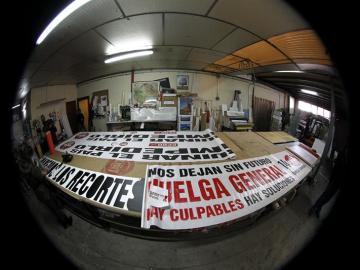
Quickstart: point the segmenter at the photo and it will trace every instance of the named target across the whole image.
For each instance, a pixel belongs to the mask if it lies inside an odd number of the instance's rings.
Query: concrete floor
[[[52,213],[38,201],[32,192],[26,194],[26,199],[33,214],[47,236],[62,253],[81,269],[217,269],[279,269],[295,256],[313,237],[317,232],[323,219],[327,216],[335,200],[335,197],[323,208],[320,220],[313,216],[309,217],[307,213],[309,209],[319,196],[326,185],[329,176],[325,169],[321,168],[317,176],[315,184],[311,185],[306,184],[302,186],[293,201],[285,207],[275,211],[262,218],[255,224],[243,230],[207,240],[176,242],[162,242],[138,239],[118,234],[107,232],[90,224],[74,215],[73,218],[73,225],[67,229],[63,229],[57,222]]]

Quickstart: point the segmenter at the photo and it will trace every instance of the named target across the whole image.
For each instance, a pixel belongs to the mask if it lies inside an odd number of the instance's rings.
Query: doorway
[[[270,131],[272,118],[273,113],[275,109],[275,102],[268,100],[256,97],[254,99],[253,111],[254,121],[254,130],[257,131]]]
[[[90,110],[89,101],[89,96],[85,97],[83,97],[78,99],[77,101],[78,103],[78,107],[81,111],[84,117],[84,124],[85,130],[90,130],[88,129],[89,123],[89,114]]]
[[[76,101],[69,101],[71,102],[66,102],[66,114],[68,118],[69,123],[72,131],[74,134],[78,132],[77,119]]]

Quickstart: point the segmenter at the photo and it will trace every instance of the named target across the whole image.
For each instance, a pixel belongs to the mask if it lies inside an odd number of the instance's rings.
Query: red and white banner
[[[250,159],[204,165],[165,166],[155,165],[148,166],[144,190],[141,227],[149,229],[152,224],[163,229],[173,230],[198,228],[215,225],[243,217],[260,209],[278,199],[297,185],[311,171],[310,167],[294,155],[287,151],[274,154]]]
[[[71,154],[108,159],[123,160],[128,160],[146,162],[195,162],[200,161],[223,160],[235,158],[235,155],[227,145],[210,130],[199,132],[184,131],[164,132],[85,132],[79,133],[56,147],[56,150],[60,152],[67,152]]]

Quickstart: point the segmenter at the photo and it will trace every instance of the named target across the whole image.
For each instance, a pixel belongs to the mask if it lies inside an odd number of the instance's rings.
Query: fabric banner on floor
[[[108,159],[125,160],[148,162],[191,162],[213,160],[223,160],[233,158],[236,156],[229,147],[225,145],[221,139],[215,136],[214,132],[208,130],[200,132],[183,131],[153,132],[87,132],[79,133],[63,143],[57,146],[56,150],[62,152],[67,152],[71,154]]]
[[[135,198],[132,191],[134,184],[141,179],[113,175],[97,172],[75,167],[59,162],[44,156],[40,161],[41,165],[47,169],[47,173],[46,177],[54,184],[65,192],[71,194],[79,200],[83,200],[92,203],[97,206],[104,207],[110,207],[113,209],[128,210],[128,201]]]
[[[173,166],[149,165],[147,169],[147,175],[144,188],[142,214],[142,228],[149,228],[153,225],[163,229],[174,230],[199,228],[219,224],[237,219],[252,213],[262,208],[278,199],[296,186],[311,170],[309,166],[288,151],[284,151],[272,155],[237,161],[210,164]]]

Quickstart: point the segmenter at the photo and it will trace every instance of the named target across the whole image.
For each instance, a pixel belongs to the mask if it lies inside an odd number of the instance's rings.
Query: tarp
[[[142,219],[142,228],[148,228],[152,225],[168,230],[189,229],[210,226],[234,220],[243,217],[256,211],[275,201],[295,187],[311,170],[312,168],[288,151],[284,151],[275,154],[243,160],[209,164],[172,166],[148,165],[143,196]]]

